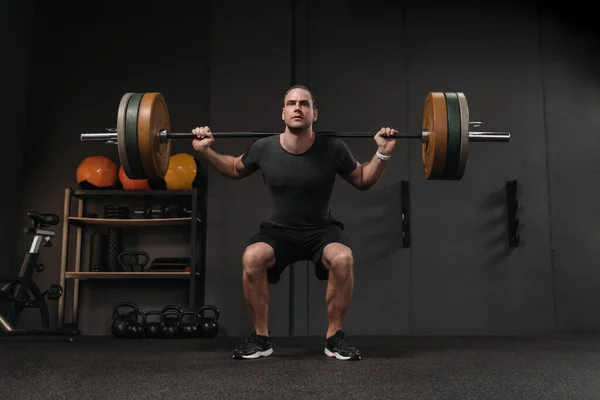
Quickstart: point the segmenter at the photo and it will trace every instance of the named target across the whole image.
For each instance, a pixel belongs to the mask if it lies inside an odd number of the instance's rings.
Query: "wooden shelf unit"
[[[191,217],[174,218],[140,219],[118,219],[96,218],[73,217],[69,217],[70,223],[77,226],[94,225],[98,225],[118,227],[142,227],[165,226],[183,226],[191,224]]]
[[[58,326],[77,326],[79,321],[79,294],[81,282],[91,280],[134,280],[163,279],[187,281],[189,308],[196,309],[204,304],[205,296],[206,244],[206,190],[195,188],[189,191],[152,190],[138,191],[112,190],[75,190],[65,187],[64,200],[60,283],[65,293],[58,299]],[[133,272],[111,271],[82,271],[82,248],[86,227],[101,226],[120,228],[186,227],[190,228],[190,247],[189,251],[190,261],[189,271],[151,271]],[[191,199],[191,216],[175,218],[142,218],[120,219],[85,217],[87,201],[113,201],[119,198],[128,199],[137,198],[160,202],[162,198],[171,198],[184,195]],[[65,322],[66,295],[72,295],[72,321]],[[70,234],[73,229],[76,234],[75,256],[72,262],[69,253]],[[70,215],[73,202],[77,202],[77,216]],[[67,282],[73,282],[72,294],[67,289]],[[150,266],[152,260],[149,260],[146,269]],[[198,193],[203,193],[202,198]]]
[[[78,279],[82,280],[97,279],[165,279],[169,278],[180,279],[190,279],[191,272],[186,272],[176,271],[172,272],[160,271],[152,271],[148,272],[66,272],[66,279]]]

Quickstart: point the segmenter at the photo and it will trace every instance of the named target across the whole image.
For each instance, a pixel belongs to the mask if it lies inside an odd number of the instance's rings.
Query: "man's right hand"
[[[197,127],[191,131],[197,138],[192,140],[192,145],[195,151],[201,153],[207,150],[209,146],[213,143],[215,139],[213,134],[208,126],[203,127]]]

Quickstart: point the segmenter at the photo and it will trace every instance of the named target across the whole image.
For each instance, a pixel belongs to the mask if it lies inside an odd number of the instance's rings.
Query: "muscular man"
[[[295,85],[285,93],[282,113],[285,129],[283,133],[261,138],[252,143],[244,154],[237,157],[219,154],[209,147],[215,139],[209,127],[197,127],[192,132],[198,137],[192,142],[194,150],[222,175],[234,179],[241,179],[260,169],[269,189],[272,207],[269,219],[260,224],[260,229],[250,240],[242,256],[244,293],[255,330],[234,353],[236,360],[270,356],[273,351],[268,328],[268,314],[270,297],[269,282],[276,282],[287,265],[302,260],[310,260],[328,276],[326,295],[328,322],[324,351],[327,356],[342,360],[360,360],[362,355],[345,336],[342,326],[353,292],[354,262],[350,241],[341,224],[330,212],[329,200],[337,173],[358,190],[367,190],[379,180],[397,141],[384,138],[397,132],[392,128],[382,128],[374,137],[378,150],[371,160],[361,164],[353,156],[346,144],[339,138],[315,134],[312,128],[313,122],[317,120],[318,112],[312,92],[304,86]]]

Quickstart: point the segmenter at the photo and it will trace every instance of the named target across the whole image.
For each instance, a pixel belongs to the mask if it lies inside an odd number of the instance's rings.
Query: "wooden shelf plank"
[[[133,226],[145,227],[156,226],[173,226],[188,225],[192,222],[192,217],[170,218],[165,218],[155,219],[151,218],[145,219],[118,219],[96,218],[69,217],[69,223],[80,226],[87,225],[101,225],[122,227]]]
[[[180,279],[189,279],[191,272],[179,271],[173,272],[66,272],[66,279],[163,279],[167,278]]]
[[[79,189],[74,191],[73,195],[77,197],[118,196],[128,196],[126,197],[147,196],[167,197],[174,196],[191,196],[194,190],[118,190],[107,190],[95,189],[89,190]]]

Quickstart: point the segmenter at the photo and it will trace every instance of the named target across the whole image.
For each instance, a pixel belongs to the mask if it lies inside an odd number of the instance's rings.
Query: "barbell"
[[[116,129],[112,128],[105,133],[81,133],[81,141],[101,141],[118,145],[119,159],[126,175],[131,179],[141,179],[158,180],[164,178],[168,169],[172,139],[195,139],[193,132],[178,133],[170,132],[170,118],[166,102],[161,92],[146,92],[144,93],[127,93],[122,96],[118,109]],[[425,178],[429,180],[461,180],[467,163],[469,142],[508,142],[511,136],[510,132],[494,132],[470,131],[470,126],[479,127],[483,122],[471,122],[466,97],[463,92],[429,92],[426,97],[424,108],[421,134],[407,134],[399,133],[389,137],[395,139],[419,139],[422,144],[421,156]],[[215,138],[241,138],[250,137],[257,138],[282,133],[280,132],[213,132]],[[328,132],[315,132],[321,135],[352,138],[373,138],[375,134],[371,132]]]

